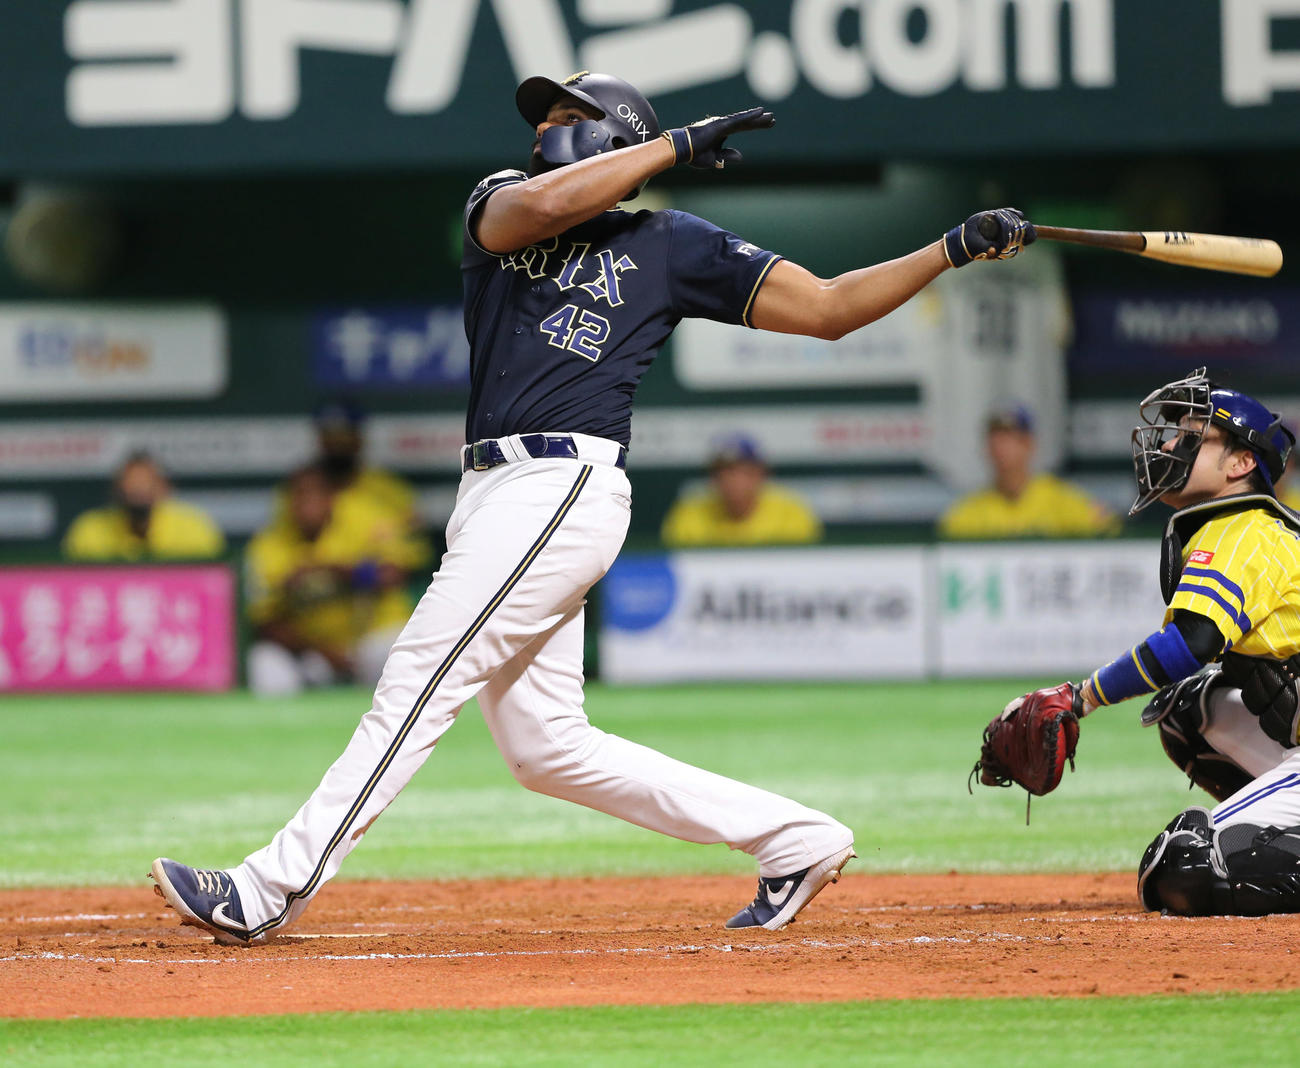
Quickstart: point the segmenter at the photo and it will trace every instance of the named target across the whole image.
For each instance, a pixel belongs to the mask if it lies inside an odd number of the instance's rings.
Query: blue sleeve
[[[749,315],[758,292],[769,271],[782,257],[752,244],[700,218],[678,211],[671,211],[673,226],[668,255],[668,288],[671,309],[681,318],[691,317],[752,326]]]
[[[1205,665],[1190,649],[1179,627],[1171,623],[1149,636],[1146,640],[1095,672],[1091,678],[1093,691],[1104,705],[1111,705],[1132,697],[1153,692],[1164,686],[1193,674]]]
[[[463,262],[469,263],[476,259],[490,258],[495,260],[497,256],[479,246],[474,235],[476,214],[490,195],[506,185],[515,184],[527,180],[527,175],[521,170],[502,170],[486,177],[476,185],[466,203],[464,211],[463,242]]]

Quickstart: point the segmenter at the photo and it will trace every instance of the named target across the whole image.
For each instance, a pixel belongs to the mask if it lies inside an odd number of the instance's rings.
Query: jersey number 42
[[[609,337],[611,326],[608,320],[588,309],[581,310],[574,305],[568,303],[541,321],[539,328],[546,335],[551,346],[572,352],[593,362],[597,361],[601,354],[601,347]]]

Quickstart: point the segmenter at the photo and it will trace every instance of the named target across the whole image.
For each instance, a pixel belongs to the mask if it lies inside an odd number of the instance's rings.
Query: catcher
[[[1144,907],[1184,915],[1257,915],[1300,912],[1300,715],[1296,679],[1300,672],[1300,516],[1279,504],[1274,492],[1296,438],[1259,400],[1212,383],[1201,369],[1150,394],[1140,406],[1142,424],[1133,431],[1133,457],[1139,493],[1130,515],[1159,500],[1176,509],[1163,536],[1160,579],[1167,608],[1162,628],[1078,684],[1069,682],[1016,699],[989,725],[976,771],[985,785],[1019,783],[1035,795],[1054,790],[1078,739],[1078,720],[1096,708],[1154,692],[1142,715],[1142,725],[1156,727],[1169,758],[1219,803],[1212,811],[1196,805],[1179,814],[1150,844],[1141,861],[1137,888]]]

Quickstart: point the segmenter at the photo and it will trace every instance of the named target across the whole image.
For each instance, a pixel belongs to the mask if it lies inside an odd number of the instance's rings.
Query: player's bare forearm
[[[756,298],[751,320],[757,328],[833,340],[879,319],[898,308],[949,267],[939,240],[906,256],[843,274],[829,280],[819,278],[794,262],[782,261],[773,268]]]
[[[660,138],[648,143],[593,157],[532,177],[526,181],[504,187],[490,197],[479,214],[475,237],[481,247],[499,253],[509,252],[555,236],[610,209],[649,178],[673,166],[675,158],[671,145]]]

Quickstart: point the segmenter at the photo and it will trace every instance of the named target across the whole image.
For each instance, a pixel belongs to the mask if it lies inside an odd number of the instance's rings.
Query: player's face
[[[530,173],[539,174],[550,166],[542,159],[540,151],[540,140],[543,133],[553,126],[572,126],[584,120],[595,120],[601,117],[599,113],[574,97],[566,95],[560,97],[549,109],[545,120],[537,126],[530,160],[531,164]]]
[[[1241,478],[1254,469],[1254,456],[1246,450],[1235,449],[1221,428],[1206,425],[1205,419],[1187,416],[1178,422],[1183,433],[1162,445],[1162,451],[1171,452],[1185,435],[1199,435],[1201,439],[1188,479],[1180,489],[1166,494],[1160,499],[1176,508],[1241,492]]]
[[[167,482],[161,471],[151,463],[141,462],[131,464],[124,469],[118,479],[117,491],[119,499],[129,509],[136,509],[147,511],[167,493]]]
[[[988,453],[996,475],[1017,474],[1027,470],[1032,459],[1035,449],[1034,435],[1028,431],[1006,428],[997,428],[990,431],[987,438]]]
[[[295,523],[303,535],[309,539],[317,537],[332,517],[332,496],[328,483],[320,474],[313,472],[299,475],[290,486],[290,511]]]
[[[757,504],[766,476],[766,469],[762,464],[747,460],[742,460],[720,465],[713,474],[714,483],[726,513],[733,519],[743,519],[751,513]]]

